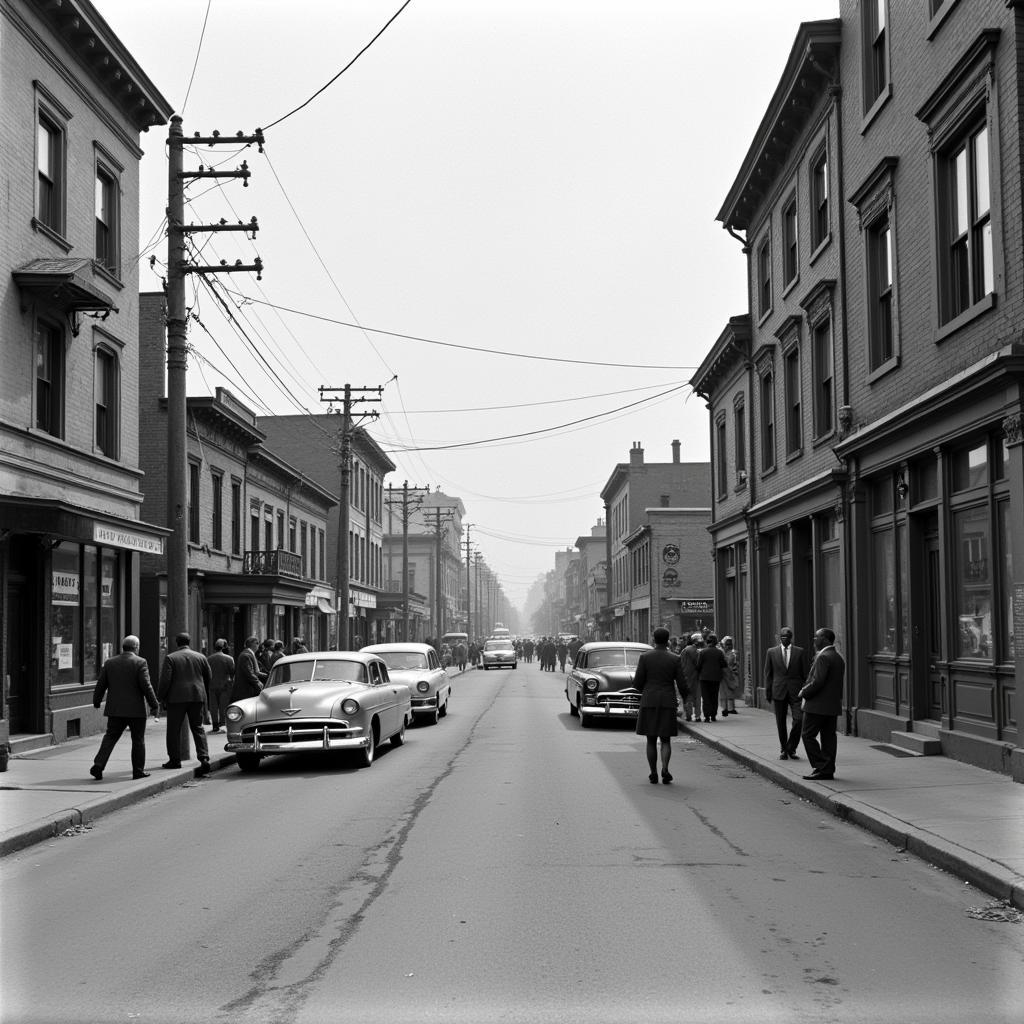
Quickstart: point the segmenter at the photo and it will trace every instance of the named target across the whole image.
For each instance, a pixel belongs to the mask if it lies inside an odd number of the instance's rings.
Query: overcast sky
[[[684,386],[731,316],[747,311],[745,257],[715,219],[778,80],[800,22],[838,16],[838,0],[413,0],[346,73],[294,114],[350,61],[403,5],[397,0],[95,0],[100,12],[193,133],[232,135],[266,127],[266,155],[225,147],[186,156],[186,166],[249,164],[250,187],[230,179],[191,185],[187,222],[259,220],[254,242],[239,235],[195,236],[209,262],[263,259],[264,275],[221,275],[219,284],[235,293],[236,316],[272,371],[220,314],[214,297],[199,286],[196,308],[209,333],[192,324],[189,394],[208,394],[223,385],[261,414],[324,413],[316,388],[385,385],[379,420],[366,426],[399,467],[386,482],[436,486],[463,500],[474,539],[513,603],[521,606],[531,582],[603,514],[598,492],[637,440],[650,461],[669,461],[675,437],[687,462],[709,460],[707,407]],[[167,199],[165,128],[143,135],[140,237],[160,261],[140,270],[140,289],[159,290],[167,244],[160,231]]]

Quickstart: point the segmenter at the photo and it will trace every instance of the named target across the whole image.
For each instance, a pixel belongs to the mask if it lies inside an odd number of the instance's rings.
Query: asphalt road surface
[[[411,728],[403,748],[382,748],[372,769],[356,770],[320,756],[265,761],[255,776],[231,768],[102,819],[87,833],[31,848],[0,863],[0,1017],[5,1022],[267,1022],[560,1022],[860,1022],[1021,1024],[1024,1004],[1024,926],[972,919],[967,911],[988,901],[984,894],[800,800],[684,736],[674,741],[673,785],[649,785],[642,740],[621,724],[585,730],[568,713],[560,673],[541,673],[535,663],[513,671],[471,672],[455,680],[449,715],[436,726]]]

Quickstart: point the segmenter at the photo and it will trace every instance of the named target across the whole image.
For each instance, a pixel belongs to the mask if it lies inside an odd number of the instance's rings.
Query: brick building
[[[974,4],[949,0],[917,4],[840,2],[840,20],[801,25],[785,74],[718,218],[746,245],[752,301],[748,323],[734,317],[693,380],[711,404],[715,479],[733,486],[736,394],[745,392],[749,499],[715,497],[719,596],[728,601],[722,555],[746,556],[753,607],[748,631],[754,652],[767,648],[782,620],[806,643],[817,624],[833,624],[848,664],[846,728],[920,751],[938,751],[1024,779],[1024,757],[1018,731],[1024,664],[1024,459],[1021,427],[1024,386],[1024,244],[1022,238],[1021,119],[1024,12],[1020,3]],[[771,438],[778,444],[798,417],[807,445],[773,472],[761,456]],[[766,266],[773,281],[795,269],[800,300],[767,303]],[[799,410],[787,399],[787,351],[795,351],[803,371]],[[767,372],[782,373],[780,416],[766,415]],[[834,406],[834,428],[821,435],[820,404],[828,395]],[[826,331],[831,339],[832,368],[818,356]],[[768,352],[774,333],[782,350]]]
[[[641,444],[633,444],[628,463],[618,463],[600,494],[605,508],[605,561],[611,572],[606,573],[606,602],[601,612],[601,638],[647,640],[655,626],[666,623],[674,633],[684,630],[683,602],[699,598],[708,603],[711,597],[711,546],[706,532],[711,520],[710,499],[710,463],[681,463],[679,441],[672,441],[672,462],[647,464]],[[649,578],[662,572],[655,564],[666,556],[650,546],[648,509],[694,510],[678,521],[681,532],[670,536],[661,529],[666,520],[659,520],[659,543],[676,546],[673,565],[682,581],[672,598],[658,587],[656,601]]]
[[[102,663],[139,624],[139,562],[142,551],[161,550],[166,532],[143,517],[138,441],[138,170],[141,132],[166,123],[172,110],[89,1],[76,0],[58,4],[21,0],[5,0],[0,11],[3,60],[0,64],[0,194],[4,195],[0,251],[0,681],[0,759],[5,767],[9,736],[17,747],[52,743],[102,730],[104,719],[92,706],[92,689]]]
[[[568,595],[569,582],[567,578],[567,595],[572,611],[572,630],[583,640],[599,639],[599,620],[601,609],[605,603],[604,592],[605,570],[605,522],[599,518],[597,523],[591,527],[589,535],[582,535],[576,539],[575,546],[580,556],[573,565],[571,578],[576,590],[575,594]]]
[[[335,615],[334,594],[327,581],[327,524],[336,497],[270,447],[254,413],[222,387],[212,396],[191,396],[186,399],[186,436],[189,498],[187,512],[188,627],[197,649],[212,650],[215,639],[226,638],[238,652],[249,635],[288,641],[302,636],[311,650],[330,646]],[[140,295],[140,411],[147,428],[140,439],[140,463],[146,474],[144,514],[154,522],[167,522],[167,402],[164,388],[166,357],[165,300],[161,292]],[[141,652],[156,670],[166,646],[166,558],[150,554],[142,559]]]

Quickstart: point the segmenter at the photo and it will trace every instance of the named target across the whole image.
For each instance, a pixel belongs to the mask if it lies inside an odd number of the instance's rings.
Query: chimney
[[[678,439],[671,442],[672,452],[672,461],[675,465],[680,463],[680,442]]]
[[[644,450],[639,441],[633,443],[633,445],[630,451],[630,466],[642,466],[644,463]]]

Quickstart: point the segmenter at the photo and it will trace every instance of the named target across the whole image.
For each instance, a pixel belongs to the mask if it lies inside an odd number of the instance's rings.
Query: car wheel
[[[241,772],[246,773],[251,773],[257,771],[261,758],[257,755],[250,753],[239,753],[235,755],[237,764]]]
[[[402,725],[398,733],[393,735],[390,740],[390,745],[393,747],[398,747],[404,744],[405,740],[405,735],[408,722],[407,718],[403,716]]]
[[[431,709],[430,715],[425,716],[427,722],[432,725],[437,725],[440,715],[440,710],[438,706],[436,706]]]
[[[568,701],[570,705],[570,715],[574,717],[578,717],[579,713],[577,705],[572,701],[567,692],[566,695]]]
[[[446,717],[448,713],[448,698],[446,698],[444,703],[439,710],[439,717]]]
[[[486,671],[488,671],[490,666],[489,666],[485,664],[484,663],[483,668]]]
[[[368,745],[357,752],[356,761],[358,767],[364,768],[368,768],[372,766],[374,760],[376,745],[376,728],[375,724],[371,724],[368,740]]]
[[[582,728],[590,728],[592,724],[589,716],[584,716],[581,711],[579,705],[577,705],[577,714],[580,720],[580,724]]]

